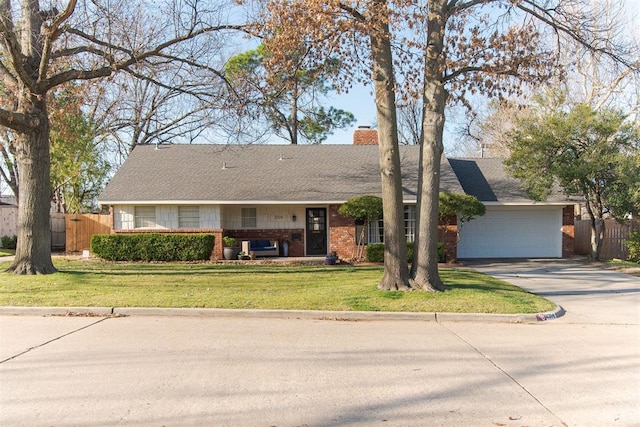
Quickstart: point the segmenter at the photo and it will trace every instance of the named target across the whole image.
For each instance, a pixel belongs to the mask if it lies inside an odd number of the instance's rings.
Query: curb
[[[105,307],[29,307],[7,306],[0,306],[0,315],[29,316],[65,316],[72,317],[77,316],[79,317],[84,316],[89,317],[108,316],[113,314],[113,309]]]
[[[258,310],[236,309],[193,308],[100,307],[32,307],[0,306],[0,315],[11,316],[54,316],[77,317],[140,317],[144,316],[167,317],[239,318],[299,319],[345,321],[378,321],[382,320],[409,321],[464,322],[515,323],[536,323],[549,320],[554,320],[565,315],[565,310],[558,305],[553,311],[535,314],[491,314],[469,313],[435,313],[395,312],[363,312],[341,311],[297,310]]]

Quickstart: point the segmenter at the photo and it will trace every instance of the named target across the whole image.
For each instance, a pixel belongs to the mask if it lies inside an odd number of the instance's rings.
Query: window
[[[404,225],[407,242],[413,242],[415,239],[416,219],[415,210],[416,212],[415,205],[404,205]],[[384,242],[384,237],[383,220],[381,219],[376,221],[372,221],[369,225],[368,236],[368,243],[380,243]]]
[[[383,230],[383,220],[381,219],[379,220],[375,220],[370,222],[369,224],[368,243],[382,243],[384,240],[383,235],[384,237]]]
[[[242,228],[257,228],[257,221],[256,208],[241,208],[241,224]]]
[[[135,206],[135,214],[134,212],[135,220],[135,228],[157,228],[156,219],[156,210],[155,206]]]
[[[178,224],[179,228],[200,228],[199,210],[199,206],[178,206]]]
[[[404,205],[404,215],[405,233],[407,242],[414,242],[415,239],[416,221],[415,215],[416,207],[415,205]]]

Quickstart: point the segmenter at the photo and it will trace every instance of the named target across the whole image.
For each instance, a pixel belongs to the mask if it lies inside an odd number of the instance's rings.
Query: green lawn
[[[461,269],[442,269],[441,275],[448,288],[446,292],[433,294],[425,292],[385,292],[377,290],[377,284],[382,276],[382,268],[377,266],[302,266],[200,263],[202,264],[136,264],[110,263],[92,260],[83,261],[54,257],[54,263],[60,271],[56,274],[41,276],[17,276],[7,273],[0,273],[0,305],[13,306],[65,306],[148,307],[186,307],[318,310],[503,313],[507,314],[543,312],[555,308],[554,304],[514,286],[479,273]],[[0,263],[0,271],[8,267],[10,263]]]
[[[15,250],[6,249],[0,248],[0,257],[9,256],[11,256],[15,254]]]

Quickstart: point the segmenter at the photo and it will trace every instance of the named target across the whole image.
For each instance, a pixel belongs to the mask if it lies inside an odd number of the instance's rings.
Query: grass
[[[607,266],[621,272],[632,275],[640,277],[640,263],[633,262],[629,261],[617,260],[612,260],[607,262]]]
[[[6,249],[0,248],[0,257],[9,256],[15,255],[15,250]]]
[[[59,273],[41,276],[19,276],[0,272],[0,306],[46,306],[167,307],[325,310],[415,312],[537,313],[553,309],[555,305],[549,301],[504,282],[479,273],[460,269],[442,269],[441,276],[448,287],[447,291],[439,293],[417,292],[386,292],[377,290],[377,284],[382,276],[382,268],[377,266],[362,266],[356,267],[229,264],[173,264],[140,264],[110,263],[92,260],[80,261],[63,258],[53,258]],[[0,271],[7,268],[10,263],[0,263]]]

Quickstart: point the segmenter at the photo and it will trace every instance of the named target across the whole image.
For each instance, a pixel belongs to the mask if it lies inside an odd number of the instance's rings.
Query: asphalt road
[[[490,322],[482,319],[471,322],[396,320],[354,320],[346,321],[306,319],[136,316],[116,318],[37,316],[0,316],[0,426],[96,426],[111,425],[170,426],[195,425],[232,426],[640,426],[640,335],[638,278],[593,269],[572,262],[540,262],[511,264],[485,262],[472,266],[543,294],[565,307],[567,314],[558,320],[520,324]]]

